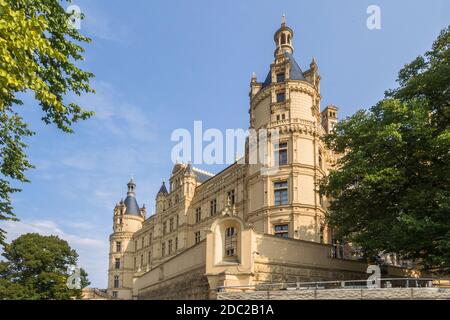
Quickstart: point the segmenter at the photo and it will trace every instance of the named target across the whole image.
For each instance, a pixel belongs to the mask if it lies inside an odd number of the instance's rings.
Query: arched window
[[[290,44],[291,38],[290,34],[288,34],[287,39],[287,43]]]
[[[227,229],[226,227],[225,238],[225,258],[236,258],[237,256],[237,236],[236,229],[233,227],[228,227]]]
[[[281,35],[281,44],[285,44],[286,42],[286,36],[283,32]]]

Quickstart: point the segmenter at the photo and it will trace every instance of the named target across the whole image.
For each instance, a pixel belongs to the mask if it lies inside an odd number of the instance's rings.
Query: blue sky
[[[167,179],[172,168],[170,135],[175,128],[193,129],[193,120],[203,120],[203,128],[248,128],[248,93],[251,74],[256,71],[259,81],[264,80],[273,57],[273,34],[280,24],[280,17],[285,12],[288,25],[294,29],[295,58],[302,68],[307,69],[312,57],[316,58],[321,76],[322,106],[332,103],[340,107],[340,118],[350,115],[360,108],[368,108],[382,98],[385,90],[394,87],[398,70],[406,63],[428,50],[441,29],[450,23],[450,2],[446,0],[412,1],[347,0],[337,1],[202,0],[194,1],[102,1],[74,0],[87,17],[81,24],[81,32],[91,37],[94,41],[86,47],[84,68],[97,74],[92,83],[98,94],[76,98],[83,106],[96,112],[96,117],[75,126],[76,134],[66,135],[51,126],[45,126],[40,120],[41,114],[34,101],[27,96],[20,112],[38,134],[28,140],[30,160],[37,168],[27,173],[32,183],[23,185],[23,192],[14,196],[15,211],[22,222],[2,224],[9,232],[9,241],[24,232],[39,232],[45,234],[58,234],[80,253],[80,265],[86,269],[94,287],[105,288],[107,276],[108,240],[111,228],[113,206],[126,194],[126,184],[133,174],[137,184],[137,198],[140,206],[145,202],[151,213],[154,209],[154,198],[163,178]],[[367,30],[367,6],[377,4],[381,10],[381,30]],[[220,166],[200,167],[212,171],[219,171]]]

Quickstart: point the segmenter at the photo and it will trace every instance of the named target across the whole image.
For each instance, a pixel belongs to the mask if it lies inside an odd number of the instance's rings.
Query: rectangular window
[[[283,72],[279,73],[277,75],[277,82],[281,82],[285,81],[285,73]]]
[[[143,236],[141,240],[141,246],[143,249],[145,242],[144,244],[145,240],[145,236]]]
[[[144,258],[143,254],[141,254],[140,261],[140,266],[143,266],[143,256]]]
[[[118,241],[116,243],[116,252],[121,252],[121,243],[122,242]]]
[[[149,241],[148,242],[150,246],[152,243],[152,233],[150,233],[149,236]]]
[[[276,151],[276,156],[278,160],[278,165],[284,165],[288,164],[288,146],[287,142],[283,142],[278,144],[278,148]]]
[[[172,254],[173,245],[173,241],[171,240],[169,240],[168,243],[168,253],[169,255]]]
[[[120,258],[115,258],[115,269],[120,269]]]
[[[198,244],[200,241],[200,231],[196,231],[198,232],[195,232],[195,244]]]
[[[152,256],[152,252],[150,250],[148,253],[148,265],[151,265]]]
[[[323,168],[323,165],[322,152],[323,151],[319,150],[318,157],[318,163],[320,168]]]
[[[274,185],[274,205],[277,206],[288,204],[288,184],[287,180],[282,182],[275,182]]]
[[[237,253],[237,235],[236,230],[234,227],[230,227],[226,229],[225,236],[225,257],[228,258],[236,257]]]
[[[119,277],[120,276],[116,275],[114,277],[114,288],[119,288]]]
[[[175,251],[179,250],[178,249],[178,237],[176,237],[175,240]]]
[[[112,294],[113,297],[116,298],[118,297],[118,292],[117,291],[113,291]]]
[[[228,192],[227,193],[227,201],[230,205],[234,205],[235,203],[235,193],[234,189]]]
[[[170,222],[169,230],[172,231],[174,230],[174,219],[172,218],[171,217]]]
[[[137,260],[135,256],[134,258],[134,269],[138,268],[137,267]]]
[[[164,241],[161,245],[161,248],[162,256],[165,256],[165,245]]]
[[[274,232],[275,236],[279,237],[288,238],[289,234],[288,228],[288,224],[282,224],[278,225],[275,225],[274,230]]]
[[[320,243],[324,243],[324,225],[322,225],[320,226],[319,235],[319,239]]]
[[[201,207],[197,208],[196,207],[195,218],[195,222],[197,223],[201,221]]]
[[[280,119],[280,115],[277,115],[276,118],[277,121],[281,120]]]
[[[163,234],[166,234],[167,229],[166,228],[166,221],[164,221],[163,224]]]
[[[210,215],[212,216],[216,214],[217,210],[217,203],[216,199],[214,199],[210,201]]]
[[[276,102],[284,102],[285,100],[285,92],[283,91],[284,92],[280,92],[276,94]]]

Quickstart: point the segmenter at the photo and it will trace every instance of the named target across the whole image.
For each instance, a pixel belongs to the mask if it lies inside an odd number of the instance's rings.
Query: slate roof
[[[292,80],[307,80],[304,76],[303,72],[298,64],[294,58],[293,55],[288,52],[284,52],[284,56],[288,58],[290,63],[290,72],[289,79]],[[263,88],[271,84],[272,80],[272,75],[270,70],[265,80],[262,85]]]
[[[167,188],[166,188],[165,184],[164,180],[158,192],[158,194],[168,194]]]
[[[125,214],[131,215],[135,215],[140,216],[140,210],[136,199],[134,195],[132,194],[128,194],[124,201],[125,206],[126,204],[126,209]]]

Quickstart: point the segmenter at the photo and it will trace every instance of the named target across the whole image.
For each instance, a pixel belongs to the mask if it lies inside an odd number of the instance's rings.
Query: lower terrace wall
[[[208,299],[209,289],[208,279],[205,275],[205,260],[206,242],[204,241],[186,250],[149,271],[136,278],[134,287],[136,291],[134,294],[137,299]]]
[[[434,300],[441,299],[450,299],[450,289],[434,288],[379,288],[377,289],[318,289],[267,291],[235,292],[220,292],[216,295],[218,300],[328,300],[332,299],[337,300],[422,300],[430,299]]]
[[[366,273],[367,267],[366,263],[354,260],[332,258],[330,254],[331,250],[331,246],[329,245],[306,241],[293,239],[279,238],[271,235],[263,234],[257,234],[255,239],[256,243],[257,253],[254,258],[254,275],[253,283],[282,282],[303,282],[337,280],[351,280],[366,279],[369,275]],[[403,269],[389,266],[384,273],[393,277],[402,277],[408,274]]]

